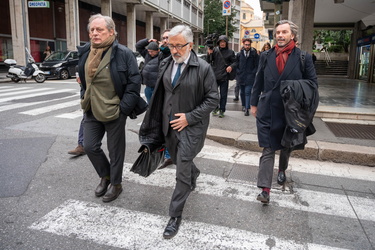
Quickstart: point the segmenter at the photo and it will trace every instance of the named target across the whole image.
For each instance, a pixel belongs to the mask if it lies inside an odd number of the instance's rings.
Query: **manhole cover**
[[[375,140],[375,126],[373,125],[351,124],[326,122],[326,123],[328,127],[336,137],[341,137],[358,139],[362,139]]]

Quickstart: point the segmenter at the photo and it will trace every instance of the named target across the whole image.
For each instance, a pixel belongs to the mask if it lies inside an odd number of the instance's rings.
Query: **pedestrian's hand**
[[[80,77],[76,77],[76,80],[80,85],[81,83]]]
[[[256,119],[257,111],[257,106],[251,106],[251,113]]]
[[[231,73],[232,69],[231,65],[230,67],[229,65],[226,69],[227,73]]]
[[[157,39],[149,39],[149,43],[153,42],[157,42]]]
[[[212,52],[213,54],[213,49],[209,49],[208,48],[207,53],[209,56]]]
[[[181,132],[184,128],[188,126],[188,122],[187,122],[185,113],[176,113],[175,116],[180,118],[177,119],[170,121],[171,126],[174,130],[178,130],[178,132]]]

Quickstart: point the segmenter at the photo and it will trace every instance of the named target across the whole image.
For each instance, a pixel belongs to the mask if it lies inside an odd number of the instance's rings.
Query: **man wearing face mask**
[[[125,152],[125,126],[127,117],[130,116],[140,100],[144,102],[139,94],[141,80],[136,60],[131,50],[117,42],[116,35],[115,24],[111,17],[97,14],[90,17],[88,26],[90,42],[81,47],[78,47],[79,55],[78,71],[81,83],[81,106],[85,114],[84,131],[84,149],[88,157],[101,179],[99,184],[95,190],[95,195],[99,197],[103,196],[103,202],[115,201],[122,191],[122,176]],[[107,146],[109,153],[109,160],[101,147],[103,138],[105,133],[107,133]]]
[[[196,166],[193,161],[203,146],[209,123],[210,113],[218,104],[218,92],[214,74],[209,64],[198,57],[192,49],[193,43],[193,34],[190,28],[184,25],[179,25],[171,29],[169,36],[169,46],[172,55],[161,62],[159,73],[154,93],[139,132],[140,143],[151,148],[157,148],[165,143],[176,166],[176,183],[169,207],[170,218],[162,236],[168,240],[177,234],[182,218],[182,212],[186,201],[190,193],[195,189],[200,171]]]
[[[271,49],[261,53],[260,57],[258,70],[256,75],[251,97],[251,112],[257,121],[257,129],[259,146],[264,148],[260,158],[257,185],[263,191],[256,197],[261,203],[268,204],[270,200],[270,192],[272,181],[275,157],[275,151],[280,150],[279,164],[278,168],[277,183],[282,186],[286,181],[285,169],[287,169],[290,155],[292,150],[304,148],[304,144],[307,143],[306,136],[310,134],[306,131],[304,135],[304,142],[296,147],[287,147],[282,145],[285,140],[284,133],[290,129],[287,127],[286,116],[280,86],[291,82],[298,81],[299,85],[312,86],[316,89],[318,88],[317,78],[311,55],[306,54],[304,60],[301,56],[301,50],[296,47],[298,27],[293,22],[286,20],[281,20],[275,26],[275,36],[277,44]]]

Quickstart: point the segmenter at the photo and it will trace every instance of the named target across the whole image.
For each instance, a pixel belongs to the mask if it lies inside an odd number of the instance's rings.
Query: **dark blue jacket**
[[[110,72],[113,84],[116,92],[121,101],[120,102],[120,109],[122,113],[128,116],[132,114],[133,110],[140,101],[140,95],[141,79],[135,57],[132,51],[125,46],[120,44],[115,40],[112,46],[112,53],[110,59]],[[81,82],[81,98],[83,98],[86,90],[85,68],[85,64],[89,54],[91,45],[90,43],[86,43],[85,45],[77,47],[79,54],[78,70]]]
[[[280,93],[280,84],[286,80],[309,80],[313,85],[318,86],[316,74],[311,55],[307,53],[305,57],[304,70],[302,70],[301,55],[301,50],[298,48],[294,48],[287,61],[284,70],[280,76],[276,64],[276,53],[273,47],[272,49],[261,53],[259,65],[254,85],[252,89],[251,100],[251,106],[257,106],[257,113],[256,117],[257,123],[258,141],[260,147],[268,147],[274,150],[278,150],[284,148],[281,144],[285,129],[287,125],[286,122],[284,107],[281,94]]]
[[[241,85],[253,85],[255,80],[255,76],[257,71],[259,60],[259,56],[257,53],[256,49],[252,48],[250,50],[250,54],[247,58],[244,53],[245,50],[243,49],[236,55],[237,65],[236,69],[237,71],[236,78],[237,82]]]

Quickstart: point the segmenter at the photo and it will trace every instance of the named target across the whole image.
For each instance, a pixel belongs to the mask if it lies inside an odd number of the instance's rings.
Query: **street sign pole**
[[[228,16],[226,16],[226,35],[228,38]]]

